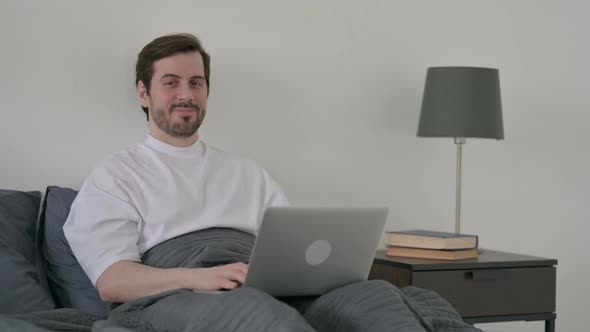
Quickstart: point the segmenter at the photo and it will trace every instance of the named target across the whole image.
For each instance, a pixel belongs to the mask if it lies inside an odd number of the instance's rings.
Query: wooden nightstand
[[[512,321],[532,321],[545,320],[545,332],[555,331],[556,307],[556,269],[558,260],[482,249],[478,258],[458,261],[449,261],[385,256],[385,250],[378,250],[368,279],[384,279],[401,288],[410,285],[435,291],[452,304],[466,322],[471,324],[480,323]]]

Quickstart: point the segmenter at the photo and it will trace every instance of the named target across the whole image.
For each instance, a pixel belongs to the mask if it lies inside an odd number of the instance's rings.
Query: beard
[[[157,127],[167,134],[173,137],[190,137],[198,130],[202,123],[206,113],[206,109],[201,109],[198,105],[190,103],[178,103],[171,106],[169,110],[161,109],[156,109],[152,112],[152,116]],[[196,118],[189,116],[183,116],[180,122],[172,122],[172,118],[171,115],[174,107],[189,107],[194,109],[197,114]]]

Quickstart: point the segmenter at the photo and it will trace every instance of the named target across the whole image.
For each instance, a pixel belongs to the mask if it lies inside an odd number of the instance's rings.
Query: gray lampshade
[[[472,67],[430,67],[427,72],[418,130],[418,137],[470,137],[504,139],[504,135],[500,92],[499,73],[497,69]]]

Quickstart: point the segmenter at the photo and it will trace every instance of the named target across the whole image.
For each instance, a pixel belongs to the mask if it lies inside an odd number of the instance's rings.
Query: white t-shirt
[[[199,140],[190,147],[182,148],[172,146],[149,136],[144,142],[114,154],[98,166],[86,179],[75,200],[63,229],[72,251],[94,285],[102,273],[112,264],[122,260],[140,261],[140,257],[149,249],[164,241],[183,234],[212,227],[228,227],[256,234],[266,208],[270,206],[283,206],[289,204],[282,190],[266,171],[255,162],[226,153],[210,146]]]

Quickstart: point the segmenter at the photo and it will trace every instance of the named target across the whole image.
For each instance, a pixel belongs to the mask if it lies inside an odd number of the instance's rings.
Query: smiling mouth
[[[175,113],[180,114],[178,115],[185,116],[195,114],[198,112],[198,109],[193,108],[181,107],[177,107],[172,109],[172,112]]]

